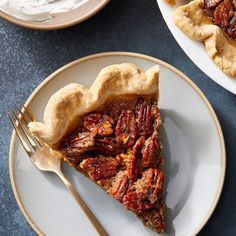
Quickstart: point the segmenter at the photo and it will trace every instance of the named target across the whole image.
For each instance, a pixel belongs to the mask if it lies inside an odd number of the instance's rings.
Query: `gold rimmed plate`
[[[28,99],[25,105],[33,113],[37,120],[42,120],[44,108],[50,96],[63,86],[71,82],[80,83],[86,86],[91,85],[99,71],[107,65],[126,62],[135,63],[142,71],[156,64],[160,65],[160,106],[163,123],[161,134],[164,150],[167,195],[166,199],[167,209],[167,235],[195,235],[200,231],[210,217],[219,199],[224,180],[226,164],[225,149],[224,141],[220,125],[214,111],[206,97],[194,83],[180,71],[168,64],[158,59],[140,54],[121,52],[111,52],[98,54],[79,59],[61,68],[52,74],[38,86]],[[35,168],[24,152],[13,132],[10,146],[9,161],[11,182],[18,205],[29,223],[38,234],[55,235],[96,235],[96,233],[84,214],[56,176],[49,174],[42,173]],[[83,198],[110,235],[114,236],[127,235],[158,235],[154,232],[142,225],[141,221],[122,207],[122,205],[113,199],[88,179],[69,166],[64,165],[63,169],[66,175],[81,194]]]

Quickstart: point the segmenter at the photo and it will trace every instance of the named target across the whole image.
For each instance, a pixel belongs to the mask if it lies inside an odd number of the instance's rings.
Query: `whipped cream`
[[[88,1],[89,0],[0,0],[0,10],[17,18],[25,20],[34,21],[43,21],[50,20],[53,16],[53,14],[58,13],[69,11],[78,7]]]

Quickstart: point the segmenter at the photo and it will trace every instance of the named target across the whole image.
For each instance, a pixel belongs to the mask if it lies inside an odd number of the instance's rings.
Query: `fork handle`
[[[81,197],[77,191],[67,179],[61,171],[57,171],[56,173],[64,183],[67,188],[71,193],[73,195],[75,199],[82,209],[93,225],[100,236],[108,236],[107,232],[105,230],[98,220],[97,219],[93,213],[88,207],[87,205]]]

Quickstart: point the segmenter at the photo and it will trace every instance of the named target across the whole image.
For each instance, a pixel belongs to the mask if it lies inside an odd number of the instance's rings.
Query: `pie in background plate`
[[[177,27],[183,31],[187,36],[195,40],[199,41],[204,42],[209,55],[215,62],[223,72],[233,77],[236,77],[236,0],[193,0],[186,5],[178,7],[174,12],[173,18],[175,23]]]
[[[161,125],[160,113],[158,108],[159,90],[159,67],[155,66],[142,73],[134,64],[124,63],[106,67],[99,74],[89,89],[79,84],[70,84],[61,89],[50,98],[44,112],[44,122],[33,122],[29,124],[30,130],[33,134],[49,144],[53,148],[59,151],[65,161],[87,176],[126,208],[143,220],[144,224],[161,234],[165,231],[164,211],[165,207],[164,190],[164,181],[162,147],[160,142],[159,129]]]

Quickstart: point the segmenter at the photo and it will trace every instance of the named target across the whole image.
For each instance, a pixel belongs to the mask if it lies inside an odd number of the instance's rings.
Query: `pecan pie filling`
[[[160,233],[165,231],[164,214],[164,201],[163,197],[164,193],[163,185],[164,181],[164,175],[162,171],[163,160],[162,155],[162,147],[159,138],[159,128],[161,124],[161,120],[156,96],[132,96],[124,98],[114,99],[95,111],[84,115],[76,131],[64,138],[60,145],[60,151],[64,154],[64,158],[68,163],[86,174],[109,194],[129,210],[133,212],[141,218],[145,224]]]
[[[215,24],[222,28],[223,31],[230,37],[235,40],[236,38],[236,0],[204,0],[204,4],[203,8],[206,13],[206,14],[213,22]]]

